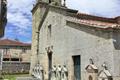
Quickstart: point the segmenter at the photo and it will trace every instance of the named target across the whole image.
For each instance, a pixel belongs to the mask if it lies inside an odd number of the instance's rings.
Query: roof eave
[[[120,25],[107,26],[94,25],[89,25],[84,23],[80,23],[73,21],[67,20],[67,24],[72,23],[77,25],[81,25],[88,26],[93,28],[97,28],[103,30],[107,30],[116,29],[120,30]]]

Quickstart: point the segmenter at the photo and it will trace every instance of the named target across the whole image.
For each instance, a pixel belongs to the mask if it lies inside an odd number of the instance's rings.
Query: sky
[[[33,5],[35,2],[35,0],[8,0],[8,15],[7,13],[8,22],[5,30],[5,34],[4,38],[12,39],[16,39],[16,38],[23,42],[31,43],[29,42],[31,42],[32,34],[32,16],[31,11],[33,7]],[[66,0],[66,4],[68,8],[79,10],[79,12],[85,13],[98,16],[107,17],[113,17],[120,16],[120,0]]]

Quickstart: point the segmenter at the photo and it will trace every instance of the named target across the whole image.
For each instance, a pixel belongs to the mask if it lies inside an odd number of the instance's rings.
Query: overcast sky
[[[3,38],[8,38],[13,39],[17,38],[21,41],[26,42],[31,42],[32,32],[32,28],[31,30],[32,24],[32,19],[31,21],[32,15],[31,17],[31,12],[33,5],[35,2],[35,0],[8,0],[8,22],[5,33],[5,37]],[[74,9],[79,10],[79,12],[95,15],[99,16],[108,17],[115,17],[120,15],[120,0],[66,0],[67,6],[68,7]]]

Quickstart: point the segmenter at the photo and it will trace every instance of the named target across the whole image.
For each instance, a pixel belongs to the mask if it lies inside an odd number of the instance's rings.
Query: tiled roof
[[[19,41],[7,39],[3,39],[1,40],[0,41],[0,46],[30,46],[32,45],[28,43],[24,43]]]
[[[117,23],[115,18],[111,18],[103,17],[92,15],[91,15],[84,13],[78,13],[76,14],[77,18],[81,19],[90,20],[100,21],[105,22],[113,23]]]
[[[99,26],[101,28],[115,28],[120,29],[120,17],[110,18],[101,17],[87,14],[83,13],[76,13],[74,14],[69,14],[74,18],[67,20],[69,21],[80,24],[91,26],[98,27]]]

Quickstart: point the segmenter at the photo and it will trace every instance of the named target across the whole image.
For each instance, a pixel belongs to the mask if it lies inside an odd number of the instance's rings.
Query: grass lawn
[[[29,74],[18,74],[14,75],[3,75],[4,80],[5,79],[12,80],[16,80],[16,77],[22,77],[29,76]]]
[[[16,76],[14,75],[6,75],[5,74],[4,79],[15,80],[16,80]]]

